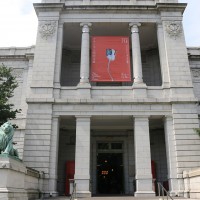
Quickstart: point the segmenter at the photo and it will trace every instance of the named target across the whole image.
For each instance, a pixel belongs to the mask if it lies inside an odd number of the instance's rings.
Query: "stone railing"
[[[184,196],[187,198],[193,198],[200,199],[200,168],[196,168],[198,169],[193,169],[188,171],[184,171],[183,174],[185,190],[184,191]]]
[[[15,200],[20,198],[20,200],[36,199],[40,198],[41,194],[43,175],[37,171],[33,169],[29,168],[27,168],[21,160],[7,155],[0,155],[0,199],[11,199]]]
[[[41,180],[40,179],[42,178],[41,174],[37,171],[31,168],[26,167],[27,170],[25,176],[25,190],[27,191],[28,199],[39,199],[41,192],[41,187],[40,189],[41,183],[40,185]]]

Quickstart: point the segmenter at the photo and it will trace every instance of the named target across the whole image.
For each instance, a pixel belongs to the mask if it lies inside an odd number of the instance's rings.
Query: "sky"
[[[37,18],[32,4],[41,2],[41,0],[0,0],[0,47],[22,47],[34,45],[36,41],[37,23]],[[196,46],[200,47],[200,0],[179,0],[180,3],[188,3],[188,6],[185,11],[184,16],[183,22],[186,41],[187,46]]]

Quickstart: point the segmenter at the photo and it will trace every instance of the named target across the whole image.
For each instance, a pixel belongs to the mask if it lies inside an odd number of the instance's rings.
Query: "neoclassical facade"
[[[182,15],[187,5],[174,0],[108,0],[103,1],[91,0],[42,0],[42,3],[33,4],[39,20],[36,46],[24,48],[0,48],[0,60],[9,67],[13,67],[19,85],[12,100],[17,108],[23,109],[16,120],[19,127],[15,138],[22,159],[27,166],[44,173],[44,179],[40,191],[47,196],[54,196],[66,194],[66,185],[68,181],[66,174],[67,165],[71,162],[75,162],[74,177],[77,188],[77,194],[83,197],[98,195],[122,194],[139,196],[156,196],[155,182],[161,182],[170,192],[174,196],[183,196],[187,191],[184,182],[183,171],[200,167],[200,138],[193,129],[199,128],[200,68],[200,48],[186,48],[182,22]],[[91,82],[90,74],[91,68],[91,36],[129,36],[130,42],[131,82]]]

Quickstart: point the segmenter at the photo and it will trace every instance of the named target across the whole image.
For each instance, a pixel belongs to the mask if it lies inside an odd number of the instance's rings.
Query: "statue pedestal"
[[[28,200],[28,196],[26,191],[25,188],[25,175],[27,170],[25,164],[24,166],[23,162],[16,158],[11,157],[7,155],[2,155],[1,153],[0,158],[0,199],[9,200]]]

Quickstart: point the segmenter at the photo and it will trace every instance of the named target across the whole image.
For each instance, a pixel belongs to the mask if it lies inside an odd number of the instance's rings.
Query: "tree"
[[[1,125],[10,119],[15,119],[18,112],[19,114],[21,110],[19,109],[13,109],[14,105],[10,103],[9,104],[9,99],[14,96],[13,95],[14,90],[18,85],[18,84],[15,77],[12,74],[12,68],[8,68],[4,64],[0,65],[0,125]],[[14,127],[17,127],[15,124]]]
[[[200,128],[195,128],[196,133],[200,136]]]

